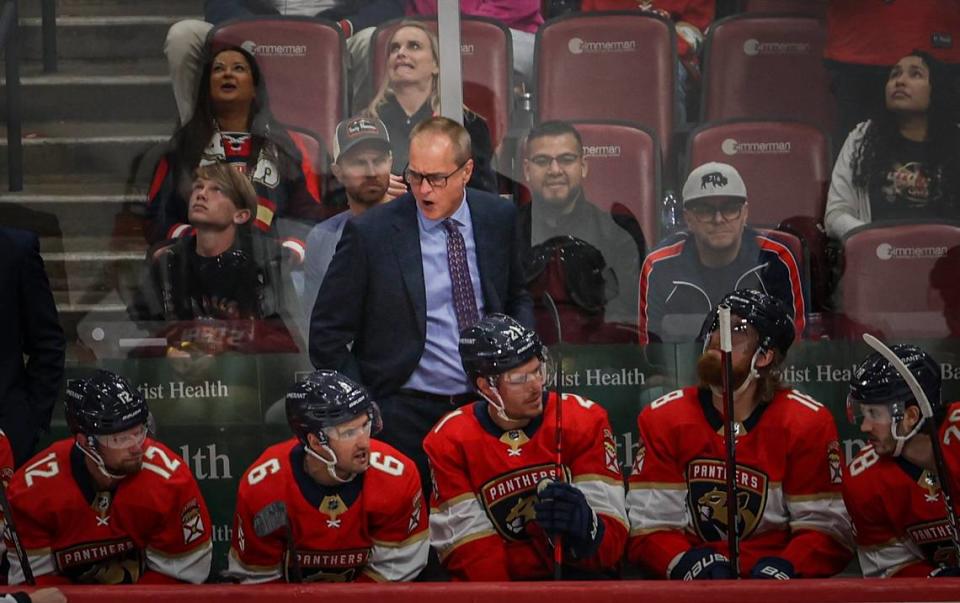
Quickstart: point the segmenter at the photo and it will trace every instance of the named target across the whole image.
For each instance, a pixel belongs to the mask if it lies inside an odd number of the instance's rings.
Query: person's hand
[[[390,201],[404,194],[408,191],[406,183],[402,177],[391,173],[388,188],[385,197],[385,201]]]
[[[538,487],[539,502],[534,505],[536,522],[552,537],[560,533],[566,540],[566,545],[575,558],[582,559],[591,557],[600,545],[604,532],[603,525],[579,489],[567,483],[551,481],[545,485]]]
[[[734,579],[735,576],[732,565],[727,557],[709,548],[693,548],[682,555],[670,573],[670,579],[687,581],[696,580]]]
[[[785,559],[774,556],[768,556],[759,559],[750,572],[750,577],[754,579],[768,579],[787,580],[792,579],[795,575],[795,571],[792,563]]]
[[[65,603],[67,600],[66,596],[57,588],[44,588],[36,591],[29,595],[31,603]]]

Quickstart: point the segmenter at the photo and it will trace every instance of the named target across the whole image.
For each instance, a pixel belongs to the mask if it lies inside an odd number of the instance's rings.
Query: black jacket
[[[404,0],[339,0],[336,8],[323,11],[316,16],[336,22],[342,19],[349,19],[355,31],[370,27],[374,27],[384,22],[404,15]],[[269,0],[205,0],[204,5],[205,21],[216,24],[235,18],[262,15],[280,15],[274,3]]]

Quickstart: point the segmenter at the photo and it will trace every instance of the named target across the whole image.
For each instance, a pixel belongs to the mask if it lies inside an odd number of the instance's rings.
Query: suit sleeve
[[[800,412],[815,412],[815,420],[806,421],[803,429],[790,430],[796,435],[790,446],[783,486],[786,505],[790,519],[791,538],[782,556],[792,563],[798,575],[804,577],[829,577],[843,570],[853,556],[849,518],[842,497],[842,485],[840,476],[834,473],[837,468],[831,466],[830,453],[839,455],[838,435],[830,411],[821,405],[816,412],[804,405]],[[790,395],[805,396],[796,391]]]
[[[348,221],[345,225],[340,241],[320,288],[311,313],[309,343],[310,358],[314,367],[339,370],[355,378],[359,378],[359,369],[348,348],[360,330],[364,316],[364,303],[367,293],[367,257],[361,235],[353,221]]]
[[[868,472],[871,461],[876,462],[878,458],[871,448],[861,452],[850,466],[849,471],[844,477],[843,494],[845,504],[853,524],[859,562],[864,578],[903,576],[927,576],[934,568],[921,558],[911,546],[897,535],[897,531],[870,487],[871,476]]]
[[[630,533],[627,552],[630,561],[643,567],[658,577],[668,577],[673,563],[694,544],[685,532],[690,520],[686,504],[687,488],[684,476],[685,470],[676,459],[657,420],[658,414],[667,411],[662,407],[656,407],[657,403],[669,397],[682,395],[682,389],[662,398],[643,410],[638,418],[639,444],[628,485],[627,502],[630,525]]]
[[[597,552],[592,558],[577,561],[573,564],[593,572],[609,570],[617,567],[622,559],[629,528],[625,503],[624,482],[617,458],[616,445],[606,412],[602,407],[577,395],[570,394],[563,397],[566,408],[577,406],[574,416],[579,417],[575,424],[590,427],[580,432],[578,450],[571,451],[574,460],[571,466],[573,484],[583,492],[587,501],[604,525],[603,539]]]
[[[379,507],[371,518],[370,533],[373,543],[370,559],[358,580],[363,581],[367,579],[378,582],[391,581],[410,581],[417,577],[426,565],[430,545],[429,540],[427,507],[422,494],[420,478],[415,464],[408,459],[401,461],[397,463],[383,463],[387,467],[402,466],[401,473],[382,496],[389,499],[389,503]],[[381,471],[376,467],[372,466],[368,471]]]
[[[431,543],[438,553],[442,563],[454,580],[485,581],[510,581],[510,576],[504,542],[487,516],[465,470],[471,465],[456,443],[456,434],[445,433],[443,429],[447,422],[464,411],[457,410],[441,420],[424,441],[424,447],[429,459],[434,484],[429,521]]]
[[[185,582],[195,584],[203,583],[209,576],[212,559],[212,542],[211,521],[206,504],[196,482],[185,461],[157,447],[147,448],[144,470],[150,470],[151,465],[158,467],[161,473],[166,472],[169,477],[160,476],[164,481],[160,487],[164,487],[164,508],[156,510],[161,513],[161,522],[145,544],[147,570],[138,582],[146,584],[157,584]],[[176,469],[168,471],[173,463],[180,463]]]
[[[28,358],[25,368],[25,378],[29,405],[25,408],[5,408],[3,419],[18,464],[25,462],[32,453],[40,431],[48,428],[53,409],[58,397],[64,374],[65,348],[65,337],[59,322],[57,309],[39,250],[39,242],[35,235],[30,234],[29,245],[25,247],[20,277],[19,300],[21,315],[22,350]],[[15,413],[23,416],[9,416]]]
[[[523,238],[518,225],[518,214],[515,208],[511,207],[509,215],[509,227],[505,226],[504,232],[510,233],[509,238],[505,237],[510,249],[508,260],[509,264],[509,273],[507,299],[504,305],[506,313],[528,328],[535,328],[534,305],[529,293],[526,288],[523,267],[523,259],[528,249],[522,244]],[[525,239],[529,241],[529,233]]]

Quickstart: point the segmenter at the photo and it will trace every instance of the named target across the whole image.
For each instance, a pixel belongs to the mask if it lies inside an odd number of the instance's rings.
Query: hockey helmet
[[[149,420],[149,409],[142,395],[123,377],[107,370],[98,370],[91,378],[71,380],[66,389],[65,412],[67,423],[73,433],[84,433],[88,435],[108,435],[118,433],[140,425],[146,425]]]
[[[472,382],[479,376],[490,376],[499,375],[526,362],[535,357],[546,360],[546,350],[536,332],[527,328],[511,317],[503,314],[491,314],[461,332],[459,342],[459,349],[464,370]]]
[[[859,405],[884,404],[890,405],[894,418],[902,418],[905,407],[918,404],[907,383],[893,365],[878,352],[873,352],[857,367],[849,384],[849,392],[847,400],[848,417],[854,422],[860,414]],[[936,417],[943,413],[943,405],[941,399],[941,376],[940,367],[934,359],[917,345],[897,344],[890,348],[904,364],[915,378],[926,396]]]
[[[777,298],[757,290],[749,289],[741,289],[725,295],[718,306],[713,308],[706,316],[700,331],[700,339],[705,342],[719,326],[719,305],[729,305],[732,314],[738,316],[757,331],[759,335],[759,347],[764,350],[775,349],[785,356],[793,342],[795,337],[794,325],[783,303]]]
[[[318,437],[324,445],[328,443],[328,437],[323,429],[337,426],[363,415],[369,416],[371,423],[371,433],[376,433],[382,428],[382,421],[379,409],[364,387],[336,371],[323,369],[312,372],[305,380],[295,383],[286,395],[285,404],[288,423],[291,429],[302,443],[307,444],[307,434],[312,433]]]

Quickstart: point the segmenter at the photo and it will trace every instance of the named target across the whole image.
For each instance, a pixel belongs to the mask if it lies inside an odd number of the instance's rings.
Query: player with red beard
[[[813,398],[782,385],[779,369],[796,334],[787,310],[778,299],[756,290],[739,290],[725,296],[721,303],[731,307],[737,473],[736,478],[741,577],[782,579],[829,576],[842,570],[852,558],[849,520],[841,498],[842,462],[836,427],[830,411]],[[641,412],[638,419],[640,442],[629,484],[627,503],[631,529],[627,557],[655,576],[684,580],[735,578],[736,572],[729,560],[727,545],[727,502],[722,407],[721,369],[717,308],[707,315],[700,333],[705,345],[697,366],[700,385],[678,390],[657,399]]]

